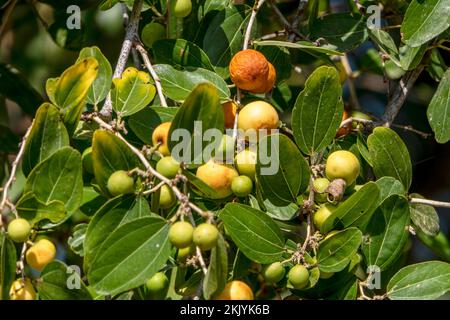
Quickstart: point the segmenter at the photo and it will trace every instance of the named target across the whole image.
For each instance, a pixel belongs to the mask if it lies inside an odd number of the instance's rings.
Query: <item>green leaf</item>
[[[368,37],[368,30],[366,25],[366,21],[363,16],[354,15],[347,13],[337,13],[335,14],[331,14],[318,18],[313,24],[311,28],[311,38],[321,38],[325,39],[327,44],[325,46],[331,49],[343,52],[350,51],[365,41]]]
[[[89,225],[85,223],[81,223],[81,224],[76,225],[73,230],[72,235],[69,237],[67,242],[71,250],[82,258],[84,255],[84,243],[88,226]]]
[[[225,81],[220,76],[213,72],[202,68],[193,68],[189,67],[181,71],[174,69],[172,66],[164,64],[159,64],[154,66],[155,71],[160,78],[164,93],[171,99],[177,101],[184,101],[194,88],[199,84],[206,82],[208,82],[215,86],[219,94],[221,100],[227,100],[230,96],[230,92]]]
[[[28,176],[32,169],[38,164],[63,147],[69,146],[69,139],[67,131],[60,117],[59,110],[53,105],[45,102],[38,110],[29,136],[26,142],[22,164],[22,169],[25,176]]]
[[[427,70],[430,75],[434,80],[440,82],[443,77],[445,73],[448,68],[446,63],[443,57],[437,48],[433,48],[430,52],[430,57],[428,63]]]
[[[296,215],[298,211],[298,207],[295,203],[291,203],[285,206],[276,206],[269,201],[271,200],[265,199],[264,202],[264,206],[266,210],[266,213],[271,217],[275,219],[283,221],[287,221],[291,220],[296,217]]]
[[[250,8],[245,5],[237,5],[218,12],[214,17],[209,24],[204,37],[202,46],[209,57],[212,63],[216,67],[216,71],[221,77],[226,78],[229,76],[228,66],[233,56],[241,49],[247,22],[249,17],[246,13],[250,12]]]
[[[0,94],[17,103],[25,113],[33,117],[37,109],[44,101],[44,100],[37,90],[33,88],[25,77],[16,69],[9,65],[0,64]]]
[[[425,43],[424,45],[417,47],[411,47],[407,45],[401,47],[400,50],[400,67],[404,70],[412,70],[416,68],[421,62],[428,48],[428,47]]]
[[[87,42],[87,38],[86,27],[81,20],[81,28],[68,28],[68,15],[66,14],[67,6],[62,10],[55,10],[54,18],[54,22],[48,27],[47,31],[54,41],[58,46],[67,50],[71,50],[76,51],[81,49]]]
[[[410,205],[411,219],[415,226],[419,227],[421,231],[430,236],[435,236],[439,233],[440,229],[439,221],[439,217],[434,207],[427,205],[415,203],[411,203]],[[416,198],[424,198],[420,195],[414,193],[409,196]]]
[[[339,205],[325,221],[322,226],[321,231],[322,233],[326,233],[335,228],[342,229],[352,226],[362,228],[367,224],[379,203],[380,190],[375,182],[368,182],[359,190]]]
[[[344,109],[341,93],[341,88],[339,75],[336,69],[331,67],[322,66],[317,69],[310,75],[305,84],[305,89],[301,92],[296,101],[292,114],[292,126],[295,139],[301,151],[304,153],[312,155],[314,152],[319,151],[331,143],[338,129],[341,122]]]
[[[185,175],[189,182],[195,187],[194,191],[207,198],[212,198],[216,195],[216,191],[199,178],[197,178],[197,176],[191,172],[187,170],[183,170],[183,175]]]
[[[449,22],[450,8],[450,0],[429,0],[425,1],[419,0],[413,0],[410,4],[407,10],[402,24],[401,31],[405,43],[412,47],[417,47],[427,42],[446,30],[450,26]]]
[[[14,281],[16,277],[16,266],[17,256],[16,249],[13,242],[6,236],[5,232],[0,231],[0,300],[9,300],[9,293],[11,286]]]
[[[335,234],[331,237],[321,242],[317,254],[317,263],[321,272],[338,272],[343,270],[349,264],[352,257],[357,251],[362,241],[362,232],[356,228],[349,228]]]
[[[171,251],[171,247],[168,238],[169,225],[162,218],[146,217],[133,220],[120,226],[115,230],[111,234],[100,247],[91,267],[88,272],[88,278],[89,282],[98,293],[103,294],[115,295],[142,285],[157,272],[163,267],[170,255]]]
[[[407,191],[411,185],[412,177],[412,166],[410,156],[407,147],[399,136],[391,129],[383,127],[377,127],[369,137],[367,142],[373,169],[376,177],[380,178],[384,176],[390,176],[402,182],[402,183]]]
[[[374,29],[369,29],[369,33],[371,38],[379,47],[381,51],[388,55],[393,62],[398,66],[401,66],[399,54],[399,50],[397,46],[392,38],[389,33],[381,29],[377,28],[372,28]]]
[[[258,263],[267,264],[280,260],[284,251],[284,240],[282,236],[281,231],[274,221],[263,212],[245,205],[233,203],[228,203],[221,212],[219,217],[224,223],[227,231],[235,243],[245,256]]]
[[[213,84],[207,83],[197,85],[186,99],[176,114],[170,127],[168,145],[173,157],[180,162],[201,164],[209,160],[203,153],[204,149],[210,142],[204,140],[203,133],[210,129],[218,129],[221,133],[224,129],[224,116],[220,102],[218,92]],[[174,132],[180,132],[180,129],[185,130],[189,133],[189,137],[182,137],[174,135]],[[201,148],[196,148],[197,141],[202,141]],[[184,151],[178,148],[183,147]]]
[[[197,67],[209,70],[214,72],[214,68],[211,63],[207,54],[202,49],[192,42],[182,39],[164,39],[156,41],[153,45],[152,48],[157,64],[167,64],[176,67]]]
[[[407,266],[398,271],[391,279],[387,287],[387,296],[392,300],[429,300],[436,299],[443,295],[450,290],[450,264],[439,261],[429,261]]]
[[[232,6],[233,2],[232,0],[206,0],[199,3],[198,14],[198,20],[200,21],[205,18],[206,15],[210,12],[222,10],[228,7]]]
[[[397,195],[401,195],[405,196],[406,192],[402,183],[396,179],[392,177],[382,177],[375,182],[378,186],[380,190],[380,203],[384,202],[388,197],[395,194]]]
[[[430,236],[424,233],[419,229],[416,230],[416,235],[418,239],[434,253],[445,261],[450,262],[450,241],[445,233],[441,231],[435,236]]]
[[[54,261],[45,266],[40,276],[40,280],[37,284],[37,289],[39,294],[39,298],[43,300],[93,300],[86,286],[81,279],[77,269],[70,266],[69,267],[62,262],[58,261]]]
[[[311,42],[303,41],[295,42],[291,42],[275,40],[265,40],[263,41],[254,41],[253,43],[258,46],[272,46],[283,47],[287,48],[298,49],[311,54],[316,53],[321,53],[329,55],[337,55],[341,56],[344,54],[340,52],[326,47],[320,47]]]
[[[428,120],[432,129],[435,134],[435,138],[438,143],[445,143],[450,141],[450,68],[445,73],[431,101],[427,111]]]
[[[63,202],[59,200],[53,200],[46,203],[37,199],[33,192],[28,192],[23,194],[16,204],[16,208],[21,217],[29,221],[33,225],[37,224],[43,220],[48,220],[52,223],[57,223],[64,220],[66,217],[66,210],[65,206]]]
[[[77,62],[90,57],[95,58],[99,64],[97,76],[89,90],[87,96],[87,102],[93,105],[97,105],[106,98],[108,94],[111,87],[112,81],[112,70],[111,66],[109,62],[98,47],[94,46],[95,47],[89,47],[81,50]]]
[[[63,202],[68,213],[76,210],[81,202],[83,189],[82,175],[81,156],[78,151],[70,147],[63,147],[57,151],[51,156],[36,166],[29,175],[24,188],[24,193],[33,192],[36,198],[47,206],[56,200]]]
[[[379,267],[382,271],[387,269],[391,263],[395,261],[401,253],[408,237],[408,226],[410,219],[410,213],[408,200],[404,196],[392,195],[385,200],[373,215],[371,220],[366,230],[367,233],[366,238],[362,245],[362,250],[368,265],[374,265]]]
[[[86,58],[65,70],[61,76],[54,85],[54,92],[53,96],[57,106],[63,109],[64,116],[64,120],[67,130],[70,136],[75,131],[85,104],[85,99],[92,84],[97,76],[99,65],[97,61],[93,58]]]
[[[128,123],[130,127],[137,137],[145,143],[151,145],[152,143],[152,133],[155,128],[160,124],[164,122],[172,121],[175,115],[179,108],[167,107],[159,107],[151,106],[140,111],[129,118]]]
[[[207,273],[205,276],[203,283],[203,294],[205,299],[209,300],[216,295],[221,293],[225,286],[227,281],[228,273],[228,259],[226,247],[226,244],[222,236],[220,234],[218,242],[216,247],[211,250],[210,260]]]
[[[355,300],[357,299],[358,287],[358,281],[353,279],[351,280],[353,281],[349,281],[346,285],[342,287],[336,292],[332,295],[326,298],[326,300]]]
[[[119,170],[124,170],[128,171],[140,166],[138,158],[128,147],[125,143],[112,133],[102,130],[97,130],[94,134],[92,146],[93,167],[96,181],[102,191],[105,195],[109,195],[107,188],[107,182],[111,174]]]
[[[274,134],[263,137],[258,144],[258,152],[256,168],[257,179],[265,197],[271,201],[274,205],[283,206],[296,201],[298,195],[306,190],[308,186],[310,176],[308,164],[297,147],[286,135]]]
[[[113,79],[113,87],[111,91],[111,97],[113,109],[115,110],[120,117],[125,117],[136,113],[146,107],[154,99],[156,92],[155,86],[150,83],[151,79],[148,73],[140,71],[133,67],[128,67],[123,73],[121,78]]]

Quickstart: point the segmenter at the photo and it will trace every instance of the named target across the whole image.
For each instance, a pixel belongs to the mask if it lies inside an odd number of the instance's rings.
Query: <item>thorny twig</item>
[[[429,205],[435,207],[450,208],[450,203],[448,202],[439,201],[426,199],[418,198],[410,198],[409,200],[411,204],[418,204]]]
[[[248,49],[248,46],[250,41],[251,31],[254,23],[256,19],[256,16],[260,7],[264,4],[265,0],[257,0],[254,5],[252,11],[247,28],[245,34],[244,40],[243,49],[244,50]]]
[[[299,3],[296,14],[291,25],[292,26],[292,30],[297,30],[299,25],[300,20],[305,6],[308,2],[308,0],[299,0]],[[295,33],[291,33],[288,38],[289,41],[292,42],[295,40],[296,35]]]

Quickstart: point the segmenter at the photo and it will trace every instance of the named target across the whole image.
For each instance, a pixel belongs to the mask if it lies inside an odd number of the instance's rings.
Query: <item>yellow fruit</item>
[[[35,243],[32,247],[27,250],[26,255],[26,259],[27,263],[30,267],[39,271],[42,271],[45,266],[49,263],[53,261],[56,255],[56,249],[53,243],[46,239],[42,239]]]
[[[298,264],[293,267],[290,270],[288,274],[288,280],[291,285],[296,289],[300,289],[305,288],[309,281],[309,272],[308,270],[305,266]]]
[[[10,237],[14,242],[25,242],[28,238],[31,232],[31,226],[30,224],[27,220],[19,218],[11,221],[8,226],[7,230]]]
[[[121,194],[127,194],[134,193],[135,189],[134,188],[134,179],[128,175],[127,171],[122,170],[118,170],[113,173],[109,178],[107,182],[107,188],[110,194],[115,197]]]
[[[245,149],[236,155],[235,160],[235,165],[239,173],[248,177],[254,181],[255,180],[256,168],[257,154],[249,149]]]
[[[159,206],[163,209],[168,209],[174,206],[176,202],[177,199],[174,193],[170,187],[166,185],[163,185],[160,190]]]
[[[317,212],[315,212],[313,220],[315,225],[318,229],[322,229],[321,228],[324,223],[336,208],[337,207],[333,205],[328,203],[326,204],[321,206]]]
[[[263,54],[255,50],[248,49],[239,52],[234,56],[230,62],[229,66],[231,81],[239,88],[254,93],[264,93],[267,85],[269,74],[269,63]]]
[[[189,222],[183,221],[176,222],[170,227],[168,236],[169,240],[175,247],[180,249],[185,248],[191,246],[193,240],[193,236],[194,228]]]
[[[30,279],[26,278],[24,284],[23,279],[18,279],[13,282],[11,286],[9,294],[11,300],[35,300],[36,298],[36,293]]]
[[[329,180],[332,180],[340,178],[346,181],[347,186],[350,186],[355,181],[359,174],[360,170],[360,164],[358,158],[352,153],[348,151],[343,150],[339,150],[332,153],[328,156],[326,163],[326,174]]]
[[[254,296],[252,290],[247,284],[243,282],[238,280],[233,280],[235,281],[228,282],[221,294],[217,297],[217,300],[254,300]]]
[[[142,29],[141,38],[142,42],[148,47],[151,48],[154,42],[155,42],[166,37],[166,30],[164,26],[162,24],[154,22],[152,22],[148,24]]]
[[[171,0],[171,9],[174,16],[178,18],[183,18],[187,16],[191,13],[192,9],[192,4],[191,0]]]
[[[237,105],[233,101],[229,101],[223,104],[222,103],[222,108],[224,115],[225,124],[225,128],[228,129],[234,128],[234,122],[237,111]]]
[[[170,155],[170,152],[168,146],[168,139],[171,122],[164,122],[157,126],[154,130],[152,136],[152,141],[153,145],[157,145],[159,142],[160,144],[157,150],[163,155],[166,156]]]
[[[248,104],[239,112],[238,123],[238,128],[244,131],[244,133],[247,138],[256,132],[256,137],[259,137],[260,132],[258,130],[262,129],[266,129],[268,131],[265,133],[270,134],[271,129],[276,129],[279,125],[279,117],[277,112],[273,106],[268,103],[264,101],[255,101]],[[253,132],[253,130],[257,130]]]
[[[171,179],[175,177],[180,169],[180,163],[170,156],[165,156],[158,161],[156,165],[156,170],[160,173],[167,178]]]
[[[222,199],[227,197],[231,195],[232,191],[231,186],[233,178],[238,176],[238,172],[234,168],[230,166],[216,163],[213,161],[208,161],[207,163],[201,166],[197,169],[196,176],[217,192],[210,198],[217,199]]]

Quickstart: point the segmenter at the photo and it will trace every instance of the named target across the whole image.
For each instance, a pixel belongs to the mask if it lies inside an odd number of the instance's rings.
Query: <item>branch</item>
[[[118,61],[116,65],[114,73],[112,78],[120,78],[124,70],[128,60],[132,47],[133,42],[138,38],[138,30],[141,10],[143,4],[143,0],[135,0],[130,18],[126,30],[125,38],[122,46]],[[100,115],[105,119],[110,119],[112,111],[112,103],[110,94],[109,94],[102,109],[101,108]]]
[[[9,19],[9,18],[15,7],[18,2],[18,0],[13,0],[6,8],[1,19],[0,24],[0,38],[3,34],[3,32]]]
[[[10,174],[9,178],[6,182],[2,190],[3,190],[2,199],[0,203],[0,228],[4,229],[3,228],[2,216],[1,216],[5,206],[7,205],[8,199],[8,191],[15,179],[17,168],[23,156],[25,148],[27,138],[28,138],[30,133],[33,126],[34,120],[33,121],[31,125],[30,125],[22,139],[22,141],[20,145],[19,151],[12,165]]]
[[[292,30],[297,30],[299,25],[300,20],[303,13],[303,10],[305,6],[308,2],[308,0],[299,0],[299,3],[296,14],[293,20],[292,25]],[[295,40],[295,33],[292,33],[288,38],[289,41],[292,42]]]
[[[287,31],[291,34],[294,34],[299,37],[305,40],[308,40],[296,30],[295,30],[291,24],[285,17],[281,11],[279,9],[274,2],[274,0],[269,0],[268,3],[268,4],[274,12],[276,14],[286,30]]]
[[[355,109],[360,110],[361,110],[361,107],[359,103],[358,99],[354,82],[353,74],[354,74],[349,62],[348,58],[346,54],[345,54],[341,57],[341,61],[345,71],[347,75],[347,81],[349,89],[350,94],[350,98]]]
[[[265,0],[256,0],[254,4],[247,28],[245,34],[243,46],[243,50],[249,49],[248,48],[248,46],[250,41],[251,31],[256,18],[257,13],[261,6],[264,4]]]
[[[151,63],[149,58],[148,53],[145,49],[141,44],[136,44],[136,48],[137,50],[140,54],[143,60],[146,67],[154,80],[158,95],[162,106],[166,107],[168,106],[162,90],[161,81],[159,77],[156,73]]]
[[[418,198],[410,198],[409,200],[411,204],[418,204],[429,205],[435,207],[450,208],[450,203],[448,202],[439,201],[426,199]]]
[[[420,75],[424,68],[424,66],[419,66],[419,67],[405,74],[400,80],[397,87],[390,98],[387,105],[384,113],[382,117],[382,121],[385,126],[389,127],[395,119],[404,103],[409,92]]]

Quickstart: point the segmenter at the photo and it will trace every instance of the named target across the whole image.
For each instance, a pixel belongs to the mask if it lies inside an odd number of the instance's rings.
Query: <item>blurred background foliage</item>
[[[86,46],[98,46],[114,66],[117,59],[124,35],[123,14],[121,6],[113,1],[73,0],[59,1],[55,0],[37,1],[18,1],[8,20],[3,26],[0,41],[0,91],[10,93],[9,100],[0,95],[0,181],[4,180],[8,172],[8,165],[16,151],[20,137],[29,125],[36,109],[45,98],[45,79],[57,76],[77,59],[79,50]],[[439,145],[432,138],[426,139],[414,133],[396,129],[407,145],[411,155],[414,169],[412,191],[434,200],[450,201],[450,143]],[[387,102],[387,78],[398,80],[404,72],[388,62],[384,68],[380,57],[373,43],[367,40],[356,49],[347,53],[351,67],[358,76],[354,81],[361,110],[380,117]],[[274,104],[282,113],[282,119],[288,121],[295,99],[302,88],[305,80],[322,61],[303,52],[290,50],[290,60],[278,66],[278,73],[287,73],[286,80],[280,82],[273,94]],[[396,120],[397,124],[409,125],[424,132],[431,133],[426,114],[427,107],[437,86],[433,72],[423,72]],[[392,26],[400,25],[396,13],[404,13],[409,1],[399,0],[359,1],[365,6],[381,2],[384,6],[383,19]],[[258,17],[258,31],[261,35],[284,29],[269,6],[264,6]],[[346,12],[357,10],[352,0],[320,0],[319,14]],[[194,41],[205,32],[191,21],[199,18],[192,13],[185,21],[185,25],[195,26],[180,31],[180,26],[169,28],[169,35]],[[71,3],[82,6],[82,26],[80,30],[66,30],[65,23],[68,16],[66,9]],[[436,255],[415,239],[406,258],[413,262],[432,259]],[[448,240],[450,225],[450,209],[437,208],[441,219],[441,241]],[[276,2],[281,11],[288,19],[295,14],[298,4],[296,0],[284,0]],[[63,234],[49,234],[53,237],[64,239],[72,232],[73,222],[82,220],[84,216],[80,213],[73,216]],[[161,20],[148,5],[142,15],[141,28],[153,20]],[[62,259],[66,258],[69,263],[77,263],[77,256],[61,247],[58,251]],[[19,196],[23,180],[19,175],[12,191],[13,198]],[[165,9],[164,1],[146,1],[154,4],[156,9],[162,13]],[[0,7],[4,16],[11,0],[0,0]],[[345,101],[350,101],[349,80],[344,83]],[[448,59],[443,50],[439,53],[433,52],[434,58],[443,61]],[[399,28],[391,28],[390,33],[396,40],[400,38]],[[253,1],[234,1],[251,5]],[[346,80],[342,65],[337,64]],[[100,2],[105,11],[95,6]],[[207,15],[204,19],[211,19],[212,15]],[[199,5],[200,0],[193,3]]]

